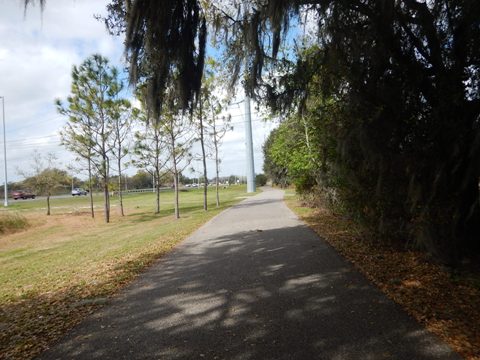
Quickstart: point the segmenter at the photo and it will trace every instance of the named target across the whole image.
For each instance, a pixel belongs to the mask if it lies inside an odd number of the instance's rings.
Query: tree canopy
[[[447,262],[454,262],[473,251],[479,253],[480,215],[478,186],[480,171],[480,138],[479,47],[480,37],[478,23],[480,16],[479,6],[474,2],[445,1],[419,2],[413,0],[400,2],[390,1],[327,1],[317,4],[316,11],[319,18],[320,30],[318,44],[297,60],[294,70],[277,79],[278,87],[268,86],[268,101],[275,110],[295,109],[313,116],[311,124],[319,135],[323,133],[335,137],[333,142],[322,139],[330,150],[330,160],[335,164],[334,183],[343,200],[354,213],[384,238],[395,238],[426,248]],[[324,105],[312,108],[307,104],[316,98],[323,99]]]
[[[208,30],[223,51],[223,64],[230,69],[232,83],[236,82],[244,68],[244,86],[248,92],[267,104],[279,115],[298,114],[294,118],[318,141],[305,161],[311,161],[311,154],[322,162],[314,176],[315,183],[334,188],[348,209],[383,238],[399,238],[407,244],[424,247],[448,263],[455,263],[467,254],[480,253],[480,209],[479,196],[480,152],[480,4],[476,1],[454,0],[423,1],[365,0],[170,0],[112,0],[106,22],[112,32],[124,34],[132,82],[142,81],[148,85],[149,103],[155,114],[160,114],[166,88],[176,89],[177,98],[183,109],[193,108],[201,83]],[[305,44],[295,41],[301,34],[297,25],[307,21],[318,26],[317,36]],[[282,41],[291,47],[282,57],[278,56]]]
[[[89,178],[91,182],[91,167],[93,166],[103,181],[105,217],[106,222],[110,222],[110,208],[109,183],[112,155],[118,159],[117,164],[119,175],[121,175],[121,163],[122,159],[125,155],[125,138],[128,134],[128,125],[132,115],[130,102],[120,96],[124,85],[118,74],[118,70],[110,65],[108,59],[98,54],[94,54],[87,58],[78,66],[73,66],[72,75],[71,95],[67,97],[66,104],[57,98],[56,103],[59,113],[68,117],[68,121],[62,133],[62,143],[71,151],[88,162]],[[93,217],[93,204],[91,208]]]
[[[204,64],[207,31],[205,15],[198,0],[168,0],[159,2],[154,0],[141,1],[133,0],[115,0],[108,5],[109,15],[104,21],[112,33],[125,34],[125,49],[129,64],[130,80],[132,84],[142,83],[147,85],[147,97],[149,108],[157,118],[160,114],[167,85],[174,84],[183,109],[191,107],[192,103],[199,94]]]

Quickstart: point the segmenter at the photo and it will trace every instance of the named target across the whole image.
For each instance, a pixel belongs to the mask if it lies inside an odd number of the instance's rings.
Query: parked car
[[[85,190],[81,188],[75,188],[73,189],[72,190],[71,195],[74,196],[78,196],[85,195],[85,197],[88,193],[88,190]]]
[[[11,194],[13,199],[15,200],[22,199],[27,199],[32,198],[30,199],[35,199],[36,195],[31,192],[24,190],[13,190]]]

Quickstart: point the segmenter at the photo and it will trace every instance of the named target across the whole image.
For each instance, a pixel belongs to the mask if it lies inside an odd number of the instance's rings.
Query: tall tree
[[[79,66],[73,66],[71,94],[67,99],[68,106],[64,106],[60,100],[56,101],[59,112],[69,116],[69,123],[64,132],[64,136],[69,148],[82,157],[88,156],[89,161],[96,170],[102,181],[104,197],[104,216],[107,224],[110,220],[110,199],[109,190],[110,168],[110,160],[112,149],[112,138],[114,134],[113,120],[121,113],[124,102],[120,97],[123,85],[119,78],[117,70],[109,65],[108,59],[98,54],[94,54],[88,58]]]
[[[480,66],[480,8],[477,1],[357,0],[249,0],[201,1],[190,0],[148,1],[129,1],[113,0],[110,9],[110,24],[125,33],[133,81],[142,76],[149,80],[152,108],[160,109],[167,83],[178,82],[183,106],[188,107],[200,87],[206,30],[203,14],[216,28],[216,39],[224,42],[225,55],[224,64],[230,68],[233,82],[239,77],[242,64],[246,69],[245,85],[248,93],[268,99],[274,109],[296,108],[309,94],[321,92],[323,97],[334,99],[338,149],[335,159],[344,199],[358,215],[384,235],[392,234],[423,247],[450,263],[455,263],[470,252],[480,253],[480,206],[478,185],[480,174]],[[317,60],[317,67],[304,66],[304,61],[293,61],[292,51],[281,62],[277,57],[282,38],[289,39],[288,30],[290,22],[301,23],[304,10],[314,12],[319,26],[318,41],[319,49],[313,57]],[[302,75],[306,69],[322,79],[317,88],[308,87],[309,78]]]
[[[231,116],[222,116],[219,120],[219,115],[222,109],[222,106],[213,106],[211,109],[211,115],[209,118],[209,129],[210,141],[213,152],[213,157],[215,164],[215,168],[216,178],[215,182],[216,196],[216,205],[218,208],[220,204],[219,189],[219,175],[221,159],[220,158],[220,148],[222,144],[223,139],[228,131],[232,131],[233,127],[231,124]]]
[[[194,133],[192,130],[192,124],[187,116],[164,109],[162,117],[163,123],[162,129],[167,151],[169,155],[170,165],[169,169],[173,177],[175,194],[175,216],[178,220],[180,216],[179,201],[179,179],[180,175],[189,165],[192,159],[191,148],[195,139]]]
[[[197,129],[199,134],[199,138],[201,149],[201,154],[203,169],[203,176],[204,180],[203,185],[203,207],[206,212],[208,209],[208,183],[207,166],[206,162],[207,158],[205,142],[204,107],[208,100],[209,95],[210,95],[205,87],[202,87],[199,94],[198,109],[198,114],[197,121],[198,119]]]
[[[153,177],[154,180],[152,184],[155,188],[156,196],[156,200],[155,213],[160,214],[160,190],[161,184],[160,180],[162,170],[169,159],[166,155],[165,144],[166,140],[164,137],[163,126],[159,119],[155,120],[148,117],[148,112],[144,107],[139,117],[140,122],[144,127],[144,131],[136,131],[135,136],[134,153],[135,157],[132,161],[134,165],[149,172]]]
[[[479,120],[480,108],[480,30],[476,21],[480,16],[480,7],[474,2],[439,1],[421,2],[413,1],[329,1],[316,8],[322,27],[320,35],[321,45],[307,59],[298,61],[295,72],[276,80],[282,87],[268,88],[278,109],[291,105],[293,99],[300,101],[316,93],[335,99],[335,109],[330,113],[335,119],[335,134],[339,149],[335,157],[338,189],[348,207],[382,238],[394,239],[425,248],[445,262],[456,264],[463,256],[480,251],[480,212],[478,181],[480,174]],[[313,89],[306,73],[312,74],[321,80]],[[319,115],[317,124],[326,129]]]
[[[121,215],[124,216],[123,197],[123,178],[122,174],[123,166],[122,167],[123,160],[129,153],[129,146],[128,142],[130,138],[132,122],[138,113],[136,109],[132,109],[130,102],[123,99],[119,99],[115,101],[114,106],[111,106],[111,111],[112,141],[111,147],[113,156],[115,158],[116,162],[118,178],[118,189]]]
[[[206,71],[208,75],[203,77],[196,108],[193,113],[196,124],[196,131],[197,129],[201,150],[201,158],[203,169],[203,175],[204,179],[203,184],[203,207],[206,212],[208,208],[208,201],[207,197],[208,187],[207,161],[206,144],[206,138],[205,134],[210,108],[210,104],[212,100],[214,87],[214,79],[212,71]],[[207,64],[212,61],[211,60],[207,60]]]
[[[220,64],[212,58],[207,58],[205,68],[200,95],[198,107],[199,109],[197,119],[198,130],[199,134],[202,153],[203,171],[203,175],[204,179],[208,179],[206,162],[207,158],[206,147],[211,147],[213,151],[213,158],[215,162],[216,176],[216,206],[219,207],[219,166],[220,162],[219,155],[219,149],[222,139],[227,131],[231,128],[231,121],[230,117],[223,117],[223,123],[221,124],[218,118],[220,113],[224,110],[230,97],[220,98],[220,94],[226,94],[225,87],[221,85],[225,83],[224,77],[220,76]],[[204,180],[204,209],[207,210],[207,194],[208,180]],[[211,157],[212,153],[207,155]]]
[[[93,150],[94,144],[93,134],[94,130],[94,122],[84,110],[84,105],[79,93],[77,87],[72,85],[72,95],[67,98],[69,105],[67,108],[58,98],[56,101],[57,111],[61,114],[68,117],[68,122],[60,132],[61,140],[61,144],[77,156],[76,163],[86,162],[86,168],[88,176],[88,184],[91,218],[95,217],[93,197],[92,161],[96,155]]]

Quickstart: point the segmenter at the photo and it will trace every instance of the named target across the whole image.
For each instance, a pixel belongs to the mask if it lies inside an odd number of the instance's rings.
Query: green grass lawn
[[[90,207],[90,196],[74,196],[66,195],[63,197],[51,197],[50,201],[51,203],[52,213],[61,214],[83,211],[89,211]],[[17,211],[22,212],[29,211],[46,212],[47,203],[45,197],[35,198],[37,199],[17,200],[9,199],[9,204],[8,211]],[[154,209],[154,192],[147,192],[145,193],[138,193],[124,194],[124,200],[128,204],[125,206],[141,206],[145,208],[149,208]],[[181,191],[185,202],[196,204],[198,199],[202,196],[199,189],[192,189],[187,192]],[[165,205],[172,207],[173,202],[173,191],[161,191],[161,202],[165,201]],[[103,193],[94,193],[94,204],[96,209],[103,209]],[[114,210],[118,204],[118,196],[111,196],[111,202]],[[214,197],[213,189],[209,188],[211,192],[210,197]],[[230,187],[229,190],[237,188],[235,187]],[[225,188],[221,190],[228,193]]]
[[[45,200],[39,199],[13,202],[7,211],[11,213],[19,212],[28,219],[30,226],[23,231],[0,236],[0,353],[16,358],[27,358],[39,352],[49,343],[78,321],[97,304],[135,277],[139,272],[212,217],[246,196],[245,186],[232,186],[221,191],[221,207],[216,209],[214,191],[209,189],[209,212],[203,211],[202,191],[198,189],[180,192],[180,220],[175,220],[173,214],[173,191],[161,192],[161,214],[154,214],[155,198],[154,193],[146,193],[126,195],[124,199],[125,217],[120,216],[117,197],[112,197],[112,208],[111,223],[105,224],[103,220],[101,196],[95,196],[97,214],[95,219],[90,218],[88,197],[51,199],[52,216],[45,216]]]

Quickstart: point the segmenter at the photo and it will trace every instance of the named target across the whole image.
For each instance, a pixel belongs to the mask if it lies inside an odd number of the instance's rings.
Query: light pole
[[[3,118],[2,116],[3,122],[3,130],[4,150],[4,207],[8,207],[8,199],[7,178],[7,167],[6,146],[6,140],[5,119],[5,100],[4,96],[0,96],[2,100],[2,106]]]
[[[246,156],[246,171],[247,193],[252,193],[256,191],[254,160],[253,146],[252,127],[251,113],[250,102],[250,98],[245,89],[245,96],[243,100],[229,105],[237,105],[240,110],[240,103],[244,102],[245,116],[245,134]]]
[[[245,89],[245,128],[246,148],[247,176],[247,193],[252,193],[256,191],[255,177],[254,162],[253,148],[252,129],[251,118],[250,99]]]

